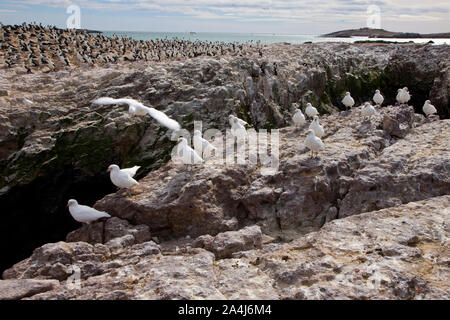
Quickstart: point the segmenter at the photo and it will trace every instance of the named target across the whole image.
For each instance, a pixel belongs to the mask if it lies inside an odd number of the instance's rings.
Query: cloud
[[[364,26],[368,16],[367,9],[370,5],[376,5],[380,7],[382,21],[408,21],[412,19],[416,22],[430,22],[439,23],[439,21],[448,20],[450,9],[450,1],[446,0],[429,1],[417,0],[292,0],[153,0],[26,0],[8,0],[1,2],[9,4],[36,6],[43,7],[64,8],[73,3],[79,5],[84,12],[96,11],[107,12],[114,12],[130,15],[145,12],[153,16],[177,16],[183,19],[217,20],[233,22],[252,22],[309,23],[322,23],[330,25],[341,24],[360,26]]]

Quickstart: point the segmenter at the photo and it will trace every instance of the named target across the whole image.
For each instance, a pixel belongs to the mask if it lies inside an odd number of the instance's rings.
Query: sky
[[[234,1],[228,0],[66,0],[0,0],[0,21],[4,24],[20,24],[24,22],[35,22],[64,28],[70,15],[66,11],[69,6],[73,4],[80,7],[81,17],[80,16],[81,28],[109,31],[202,32],[272,33],[283,34],[322,34],[347,29],[366,27],[368,21],[380,21],[381,28],[392,31],[425,33],[450,32],[450,0],[425,1],[421,0],[247,0]],[[368,13],[369,6],[376,6],[374,10]],[[375,18],[378,11],[380,19]]]

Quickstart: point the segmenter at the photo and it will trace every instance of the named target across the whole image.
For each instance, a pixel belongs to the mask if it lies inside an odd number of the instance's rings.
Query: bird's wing
[[[131,177],[134,177],[137,171],[139,170],[140,166],[133,166],[135,167],[129,168],[121,169],[121,171],[127,174]]]
[[[113,104],[118,104],[117,99],[106,97],[102,97],[93,101],[94,104],[108,105]]]
[[[181,128],[180,124],[176,121],[170,118],[164,113],[153,108],[144,107],[146,108],[149,115],[155,119],[158,123],[165,127],[174,131],[177,131],[181,129]]]
[[[321,136],[324,136],[325,132],[323,126],[319,125],[318,129],[320,133]]]
[[[103,211],[99,211],[93,208],[83,205],[79,205],[78,208],[77,216],[81,219],[97,218],[104,217],[109,217],[111,216],[107,213]]]
[[[317,141],[320,147],[320,148],[324,148],[324,144],[321,139],[317,137]]]
[[[237,118],[239,123],[244,126],[247,125],[249,124],[245,121],[239,118]]]
[[[123,172],[122,169],[118,175],[118,179],[122,181],[122,182],[126,184],[130,183],[135,184],[139,184],[131,175],[126,172]]]
[[[121,98],[123,99],[116,99],[108,97],[102,97],[93,101],[94,104],[108,105],[115,104],[126,104],[130,106],[137,106],[144,107],[144,105],[138,101],[137,101],[133,99]]]

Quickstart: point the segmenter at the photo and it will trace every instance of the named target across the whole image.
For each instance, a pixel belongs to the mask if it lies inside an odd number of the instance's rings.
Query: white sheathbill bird
[[[306,122],[305,117],[300,109],[296,108],[295,111],[295,112],[292,118],[293,122],[295,126],[301,126],[305,124]]]
[[[427,117],[430,115],[437,113],[437,109],[432,105],[430,100],[426,100],[424,105],[423,107],[423,111]]]
[[[316,155],[317,156],[320,151],[324,149],[324,144],[321,139],[315,136],[314,131],[310,129],[308,132],[307,136],[305,140],[305,145],[310,149],[311,153],[311,157],[313,157],[315,153]]]
[[[355,102],[353,98],[351,96],[350,92],[346,92],[346,94],[342,101],[342,102],[346,107],[350,108],[354,106]]]
[[[319,123],[319,117],[317,116],[315,116],[313,122],[310,124],[309,129],[314,131],[315,136],[319,138],[322,138],[325,134],[323,126],[322,127]]]
[[[112,217],[108,213],[101,211],[95,209],[88,206],[83,205],[79,205],[77,201],[73,199],[68,201],[67,206],[71,215],[75,220],[79,222],[88,224],[101,218],[107,218]]]

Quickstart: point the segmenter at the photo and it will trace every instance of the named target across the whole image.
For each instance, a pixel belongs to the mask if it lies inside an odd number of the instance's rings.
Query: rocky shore
[[[450,32],[444,33],[440,33],[424,34],[408,32],[393,32],[382,29],[362,28],[358,29],[343,30],[323,35],[322,37],[332,37],[343,38],[358,37],[381,38],[393,38],[418,39],[423,38],[428,39],[446,39],[450,38]]]
[[[249,48],[245,53],[139,62],[130,61],[61,67],[58,71],[38,70],[26,74],[19,68],[3,68],[0,74],[0,202],[3,220],[0,228],[3,278],[0,282],[0,299],[402,299],[449,299],[449,258],[450,122],[449,118],[450,52],[448,46],[417,45],[320,43],[299,45],[281,44]],[[203,128],[227,129],[229,114],[234,114],[250,123],[256,129],[280,129],[280,160],[278,172],[268,175],[249,165],[219,165],[213,162],[187,169],[170,161],[170,153],[175,143],[168,132],[147,119],[129,116],[123,106],[100,106],[91,104],[94,99],[102,96],[135,98],[162,111],[192,132],[195,121],[202,121]],[[326,146],[319,159],[311,159],[303,143],[307,128],[293,128],[290,123],[295,106],[303,108],[308,101],[318,108],[326,134],[323,140]],[[106,171],[111,162],[123,166],[142,165],[138,175],[140,185],[131,196],[112,187]],[[82,227],[73,221],[65,206],[69,197],[112,214],[113,218]],[[372,98],[375,89],[379,89],[387,99],[371,122],[363,121],[358,106],[347,112],[340,102],[344,93],[350,90],[358,105]],[[396,90],[406,85],[413,96],[408,106],[394,106]],[[428,99],[436,106],[439,115],[426,119],[422,113],[423,102]],[[81,286],[74,289],[67,281],[76,270],[80,270]]]

